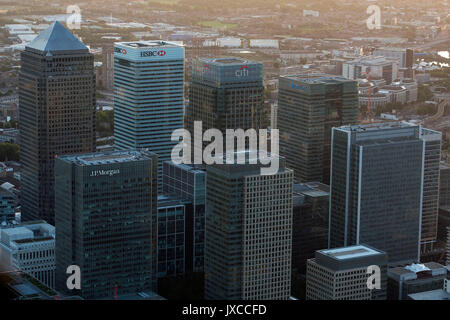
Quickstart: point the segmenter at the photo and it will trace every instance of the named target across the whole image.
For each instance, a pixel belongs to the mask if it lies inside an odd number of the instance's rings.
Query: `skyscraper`
[[[356,245],[347,247],[328,249],[316,251],[315,258],[309,259],[307,263],[306,288],[306,300],[385,300],[387,287],[387,257],[386,253],[366,245]],[[370,281],[369,277],[373,274],[374,270],[368,268],[373,266],[379,267],[380,285],[380,289],[373,288],[369,288],[368,283],[375,284],[375,281]]]
[[[387,252],[390,264],[400,263],[417,262],[420,256],[420,240],[423,194],[423,179],[425,152],[425,142],[420,138],[420,126],[399,122],[391,122],[333,128],[331,166],[329,247],[333,248],[363,243]]]
[[[193,61],[192,82],[189,93],[189,104],[187,108],[185,127],[194,137],[194,121],[201,121],[203,132],[208,129],[215,128],[225,134],[226,129],[241,129],[246,130],[252,128],[256,130],[267,127],[269,114],[265,120],[264,103],[263,68],[261,63],[233,57],[227,58],[200,58]]]
[[[281,158],[279,172],[273,175],[260,175],[261,164],[234,164],[212,165],[207,167],[207,178],[205,256],[205,299],[267,300],[290,299],[292,230],[292,204],[293,172],[285,166]]]
[[[205,222],[206,172],[202,166],[181,164],[176,164],[171,161],[168,161],[163,164],[163,193],[175,194],[183,199],[187,199],[191,202],[192,206],[188,206],[186,216],[186,244],[186,271],[200,272],[204,271]]]
[[[45,219],[49,223],[54,224],[54,163],[55,156],[71,153],[95,152],[95,77],[93,63],[94,59],[87,47],[57,21],[33,40],[21,54],[21,69],[19,79],[19,103],[22,175],[21,194],[22,216],[23,220]]]
[[[116,148],[120,150],[138,148],[147,148],[158,154],[159,164],[159,187],[162,188],[162,163],[171,159],[171,150],[178,143],[171,140],[172,131],[183,128],[184,98],[184,48],[174,43],[161,41],[141,41],[137,42],[125,42],[115,43],[114,50],[114,143]]]
[[[328,184],[329,177],[331,135],[331,128],[343,125],[358,124],[358,89],[357,82],[342,77],[323,74],[300,74],[293,76],[282,76],[279,80],[278,124],[280,139],[280,155],[286,158],[287,165],[294,170],[295,180],[299,182],[319,181]]]
[[[421,139],[425,142],[425,151],[423,181],[422,221],[421,222],[421,238],[422,252],[424,253],[433,249],[437,237],[439,202],[439,182],[440,166],[441,146],[442,134],[441,132],[423,128],[421,128],[420,135]]]
[[[81,272],[81,290],[72,293],[88,299],[105,298],[112,298],[116,287],[118,295],[156,289],[157,253],[157,155],[147,151],[126,150],[63,156],[57,159],[55,165],[55,177],[56,239],[56,289],[63,293],[68,291],[66,284],[67,279],[66,268],[71,265],[79,265]]]

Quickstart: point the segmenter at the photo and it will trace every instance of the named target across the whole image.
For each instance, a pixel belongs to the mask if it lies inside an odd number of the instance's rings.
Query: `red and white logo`
[[[166,55],[166,51],[162,50],[158,51],[157,55],[158,53],[158,56],[165,56]]]
[[[127,53],[126,49],[122,49],[121,52],[121,53],[125,55],[126,53],[127,55]]]
[[[250,69],[246,66],[241,66],[239,70],[236,70],[235,75],[237,77],[243,77],[248,76],[249,72],[248,69]]]

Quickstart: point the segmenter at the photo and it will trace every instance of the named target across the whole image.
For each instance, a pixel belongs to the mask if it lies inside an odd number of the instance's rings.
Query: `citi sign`
[[[140,56],[143,57],[149,57],[160,56],[164,56],[166,55],[166,51],[162,50],[156,51],[158,50],[154,50],[152,51],[144,51],[140,52]]]
[[[235,71],[235,76],[238,77],[245,77],[249,75],[249,71],[247,66],[241,66],[240,69]]]

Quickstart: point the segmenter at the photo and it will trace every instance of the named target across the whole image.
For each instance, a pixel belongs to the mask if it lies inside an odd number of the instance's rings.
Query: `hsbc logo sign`
[[[127,54],[127,53],[126,49],[119,48],[115,47],[114,50],[114,52],[122,54],[125,54],[123,55]]]
[[[154,50],[152,51],[144,51],[140,52],[140,56],[143,57],[152,57],[159,56],[161,57],[166,55],[166,51],[162,50],[156,51],[158,50]]]

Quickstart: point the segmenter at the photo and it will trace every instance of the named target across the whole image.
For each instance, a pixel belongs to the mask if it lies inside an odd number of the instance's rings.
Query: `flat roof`
[[[381,252],[368,247],[363,245],[354,245],[356,246],[351,246],[339,248],[327,249],[323,250],[319,250],[320,253],[333,258],[337,260],[341,260],[357,258],[380,254]]]
[[[121,42],[114,43],[116,44],[131,48],[138,49],[146,49],[156,47],[182,47],[182,46],[174,42],[158,40],[150,40],[146,41]]]
[[[417,127],[420,125],[417,125],[402,121],[389,121],[387,122],[380,122],[367,124],[363,124],[350,126],[342,126],[337,128],[337,129],[345,131],[360,132],[375,131],[385,129],[406,128]]]
[[[222,57],[218,58],[199,58],[200,61],[213,65],[220,66],[227,66],[249,64],[262,64],[262,63],[245,59],[244,58],[236,57]]]
[[[434,290],[410,294],[407,296],[413,300],[450,300],[450,293],[447,292],[442,289],[436,289],[438,290]]]
[[[291,80],[302,82],[310,84],[328,84],[332,83],[351,82],[356,82],[356,80],[354,80],[348,79],[342,76],[336,75],[326,74],[324,73],[314,72],[312,73],[302,73],[294,75],[291,75],[281,76],[281,78],[285,78]]]
[[[90,165],[107,164],[127,162],[143,160],[150,159],[148,153],[135,150],[123,150],[119,151],[108,151],[92,153],[88,153],[79,155],[73,155],[61,156],[60,159],[65,161],[74,163],[80,165]]]

